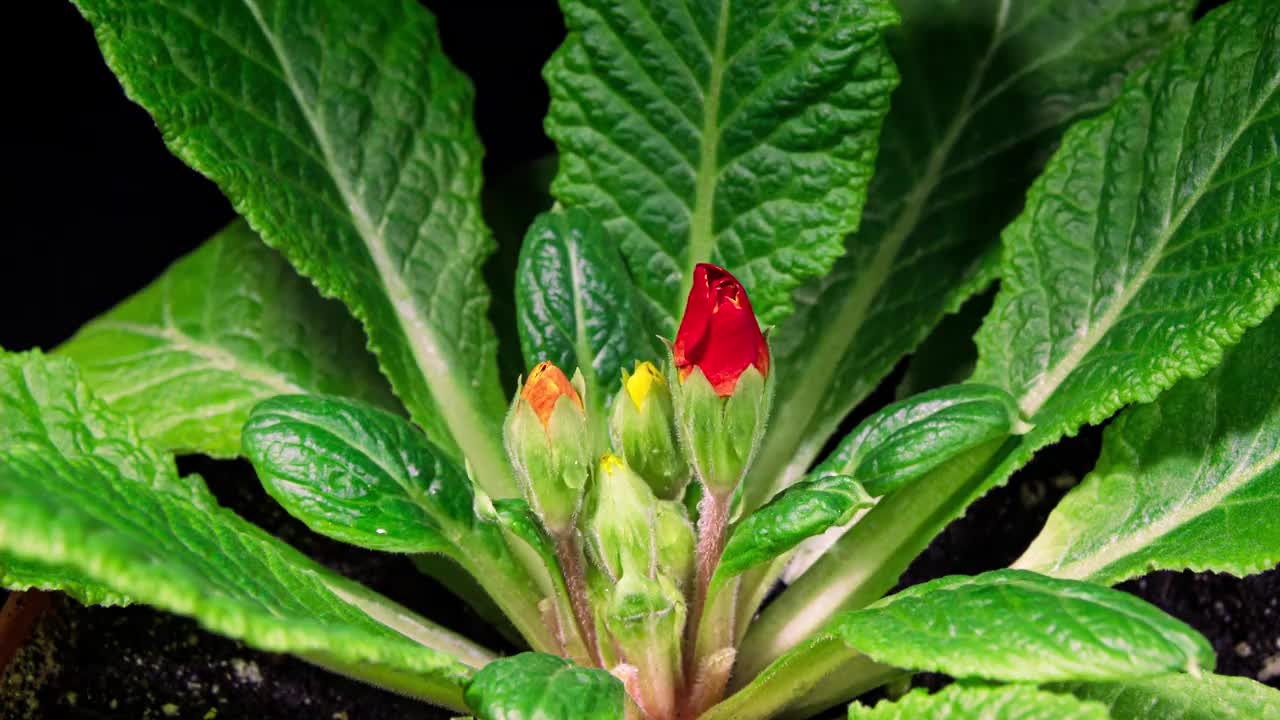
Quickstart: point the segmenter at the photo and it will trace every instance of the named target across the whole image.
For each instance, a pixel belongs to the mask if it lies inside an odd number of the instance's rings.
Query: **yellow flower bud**
[[[633,374],[629,374],[623,369],[626,390],[637,411],[643,412],[645,403],[654,385],[661,386],[665,384],[665,380],[659,370],[651,362],[646,361],[638,363]]]

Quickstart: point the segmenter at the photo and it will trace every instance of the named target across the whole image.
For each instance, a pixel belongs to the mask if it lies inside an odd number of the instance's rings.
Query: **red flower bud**
[[[584,410],[583,401],[571,383],[561,370],[549,361],[542,361],[532,370],[521,391],[522,399],[529,404],[545,428],[549,422],[557,402],[563,396],[568,395],[580,410]]]
[[[673,357],[681,382],[685,380],[694,367],[699,368],[718,394],[723,397],[731,395],[742,372],[753,364],[762,375],[768,375],[769,351],[744,288],[732,275],[722,268],[702,262],[695,267],[693,283],[673,348]]]

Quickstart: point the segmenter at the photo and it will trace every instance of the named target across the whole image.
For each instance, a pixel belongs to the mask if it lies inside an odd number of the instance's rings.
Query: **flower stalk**
[[[683,714],[692,718],[722,696],[734,659],[733,622],[738,582],[732,582],[711,594],[732,517],[733,503],[763,435],[772,392],[769,349],[744,288],[730,273],[714,265],[702,264],[696,268],[684,316],[671,349],[671,379],[678,437],[694,476],[701,487],[693,594],[690,603],[690,619],[685,634],[685,682],[691,688]]]

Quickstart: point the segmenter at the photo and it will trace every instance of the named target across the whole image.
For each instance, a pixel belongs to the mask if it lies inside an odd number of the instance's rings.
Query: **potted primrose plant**
[[[246,0],[239,2],[76,0],[127,94],[152,114],[172,152],[219,185],[243,218],[57,349],[0,355],[0,580],[6,588],[60,590],[87,604],[144,603],[197,620],[207,629],[478,718],[737,719],[816,716],[835,707],[852,718],[1183,718],[1280,716],[1280,692],[1252,679],[1214,674],[1214,649],[1194,629],[1113,585],[1160,568],[1257,574],[1277,564],[1280,346],[1280,193],[1274,180],[1280,124],[1280,9],[1265,0],[1234,0],[1193,22],[1194,1],[1069,2],[628,2],[562,0],[569,35],[544,72],[553,99],[545,127],[559,149],[553,208],[533,221],[520,246],[509,316],[496,311],[480,268],[494,246],[480,215],[480,146],[471,123],[472,87],[443,54],[432,17],[412,0]],[[177,472],[176,453],[248,458],[267,492],[314,532],[375,551],[411,554],[523,650],[502,655],[326,568],[221,505],[198,476]],[[948,524],[1047,446],[1112,417],[1097,466],[1062,502],[1014,567],[894,589],[906,568]],[[835,433],[877,384],[966,300],[999,282],[970,350],[958,345],[916,354],[903,396]],[[958,681],[932,693],[904,682],[916,672],[942,673]],[[506,403],[498,359],[529,370]]]

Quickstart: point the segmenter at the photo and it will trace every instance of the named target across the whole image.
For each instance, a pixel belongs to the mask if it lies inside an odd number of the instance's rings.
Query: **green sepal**
[[[677,689],[680,683],[682,639],[687,613],[684,597],[669,579],[660,574],[653,578],[626,574],[613,590],[605,614],[605,625],[621,653],[623,661],[638,669],[639,704],[653,717],[673,717]]]
[[[721,398],[698,367],[694,367],[682,383],[673,368],[668,373],[675,400],[678,434],[695,475],[713,496],[726,497],[737,489],[746,473],[763,436],[772,393],[772,382],[752,366],[748,366],[739,377],[731,395]]]
[[[657,501],[648,485],[616,456],[606,455],[601,461],[596,483],[592,493],[590,514],[583,529],[593,558],[613,582],[629,574],[651,577],[656,569],[655,529],[657,524]]]
[[[597,638],[608,638],[609,632],[606,623],[606,611],[617,583],[606,575],[594,561],[586,564],[585,572],[588,597],[592,608]],[[599,648],[605,667],[613,668],[622,662],[616,647],[611,642],[600,642]]]
[[[635,374],[622,370],[622,387],[614,398],[610,420],[610,434],[615,450],[639,476],[645,480],[659,499],[674,500],[681,498],[690,478],[690,470],[675,433],[674,408],[670,388],[663,375],[657,374],[638,402],[631,387],[634,378],[643,373],[656,372],[646,363],[637,363]]]
[[[681,592],[687,591],[692,585],[695,559],[696,534],[684,508],[680,503],[673,501],[658,501],[656,505],[656,538],[658,571],[672,580]]]

